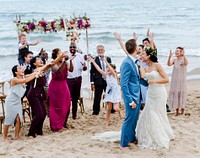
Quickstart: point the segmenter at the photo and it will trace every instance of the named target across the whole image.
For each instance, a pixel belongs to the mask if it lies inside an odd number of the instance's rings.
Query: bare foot
[[[20,140],[20,137],[15,137],[15,140]]]
[[[108,126],[110,126],[110,122],[107,121],[106,124]]]
[[[4,142],[11,143],[12,141],[8,138],[4,138]]]
[[[176,109],[176,113],[175,116],[179,116],[180,112],[179,114],[179,109]]]
[[[184,113],[184,109],[181,109],[181,115],[185,114]]]

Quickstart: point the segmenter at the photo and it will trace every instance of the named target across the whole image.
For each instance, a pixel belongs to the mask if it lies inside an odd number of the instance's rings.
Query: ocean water
[[[114,31],[120,33],[124,42],[132,37],[134,31],[138,36],[138,44],[142,43],[142,39],[146,37],[147,28],[150,28],[155,34],[155,40],[158,50],[159,61],[167,72],[171,74],[172,68],[166,65],[168,55],[170,49],[175,50],[176,46],[181,46],[185,47],[185,54],[189,60],[188,71],[189,71],[199,66],[200,56],[200,29],[200,0],[184,0],[180,1],[162,0],[147,0],[143,1],[137,0],[114,0],[110,1],[106,0],[66,0],[29,1],[4,1],[0,0],[0,53],[0,81],[3,80],[7,81],[12,77],[11,72],[11,67],[17,63],[17,42],[17,33],[15,24],[12,22],[15,20],[16,14],[22,16],[22,21],[26,21],[34,18],[38,20],[45,18],[47,21],[64,15],[67,19],[74,15],[78,16],[86,14],[91,20],[92,28],[88,30],[89,36],[89,53],[96,55],[96,46],[99,44],[103,44],[106,49],[106,55],[111,56],[113,61],[117,66],[118,71],[121,63],[125,57],[125,53],[121,49],[113,35]],[[40,44],[34,47],[30,47],[30,50],[37,54],[41,48],[45,48],[51,57],[51,49],[59,47],[63,50],[68,50],[69,42],[65,40],[65,32],[60,32],[56,33],[44,33],[28,34],[29,41],[33,41],[37,39],[43,40]],[[86,54],[86,42],[85,31],[81,31],[81,38],[78,44],[80,49]],[[86,71],[84,75],[87,81],[88,74]]]

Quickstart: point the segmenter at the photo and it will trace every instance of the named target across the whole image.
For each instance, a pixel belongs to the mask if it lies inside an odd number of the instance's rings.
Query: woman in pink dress
[[[49,114],[50,122],[50,126],[52,131],[57,131],[63,128],[64,127],[66,127],[67,119],[68,118],[67,116],[69,112],[71,103],[70,91],[69,91],[67,83],[68,69],[70,72],[73,71],[73,66],[72,62],[73,58],[74,57],[70,58],[70,65],[68,66],[65,60],[62,60],[56,64],[52,67],[52,78],[49,85],[48,94],[50,112]],[[61,52],[61,50],[57,48],[52,51],[52,58],[55,59],[58,57]]]
[[[183,115],[186,104],[186,77],[188,61],[184,54],[184,49],[181,47],[177,47],[175,53],[176,57],[175,59],[171,59],[173,54],[171,50],[170,52],[167,65],[170,66],[174,65],[171,79],[171,82],[169,94],[169,105],[171,109],[175,108],[176,110],[176,116],[180,115],[179,114]],[[180,112],[181,109],[181,114]]]

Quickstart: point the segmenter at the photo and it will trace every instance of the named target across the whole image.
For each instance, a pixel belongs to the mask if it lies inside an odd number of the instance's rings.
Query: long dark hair
[[[158,59],[156,55],[157,54],[155,50],[154,49],[150,47],[151,48],[145,48],[145,51],[148,57],[150,54],[150,58],[149,59],[153,62],[158,62]]]
[[[41,58],[38,56],[36,56],[32,58],[30,62],[31,67],[32,69],[36,69],[36,66],[33,64],[36,62],[37,58]]]
[[[12,71],[14,77],[18,76],[16,74],[18,65],[14,65],[16,66],[13,66]]]

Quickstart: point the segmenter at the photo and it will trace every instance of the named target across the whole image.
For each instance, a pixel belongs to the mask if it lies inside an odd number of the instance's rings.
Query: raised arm
[[[48,63],[43,66],[39,68],[37,68],[41,71],[45,71],[49,69],[50,68],[51,68],[61,60],[61,59],[66,57],[66,52],[61,53],[58,57],[57,55],[57,58],[50,63]]]
[[[185,55],[185,50],[183,49],[182,53],[183,51],[182,55],[184,59],[184,65],[188,65],[188,61]]]
[[[11,80],[11,85],[13,86],[17,84],[23,84],[28,82],[34,79],[35,78],[40,77],[38,76],[42,73],[38,71],[39,72],[35,72],[31,74],[29,74],[29,76],[25,78],[21,78],[20,80],[20,78],[16,78],[16,77]]]
[[[114,77],[116,77],[116,73],[114,69],[112,67],[108,62],[106,59],[105,55],[104,57],[104,60],[106,64],[106,66],[110,69],[111,73]]]
[[[175,62],[171,60],[172,54],[173,56],[172,50],[170,50],[170,51],[167,63],[168,66],[172,66],[174,63]]]
[[[34,46],[40,43],[42,41],[38,39],[34,42],[29,44],[30,46]]]
[[[125,47],[125,44],[122,42],[120,34],[119,34],[116,32],[114,32],[114,35],[115,37],[118,41],[121,47],[128,56],[128,53]]]
[[[89,57],[88,59],[94,66],[97,70],[98,72],[102,74],[102,76],[106,77],[106,73],[98,66],[93,58]]]
[[[151,47],[155,50],[157,49],[154,41],[155,34],[152,32],[150,32],[150,28],[148,28],[147,33],[147,38],[149,39]]]

